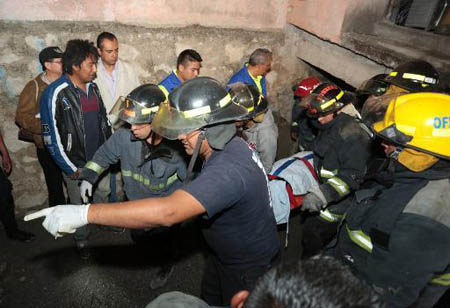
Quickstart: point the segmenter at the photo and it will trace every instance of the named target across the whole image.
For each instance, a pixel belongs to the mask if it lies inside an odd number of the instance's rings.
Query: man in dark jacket
[[[81,168],[90,160],[96,151],[111,135],[111,128],[106,116],[106,110],[96,84],[91,81],[96,77],[98,55],[97,50],[91,42],[80,40],[71,40],[67,44],[63,59],[63,69],[65,74],[45,89],[40,106],[43,140],[50,154],[62,171],[66,184],[70,202],[74,204],[82,204],[78,176]],[[89,258],[87,243],[89,232],[87,228],[79,228],[74,235],[81,258]],[[94,200],[106,202],[109,191],[109,178],[105,177],[103,184],[99,183],[94,193]]]

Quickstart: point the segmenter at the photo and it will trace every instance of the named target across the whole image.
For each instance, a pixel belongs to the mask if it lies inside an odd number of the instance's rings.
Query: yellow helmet
[[[450,159],[450,95],[434,93],[428,93],[424,92],[420,93],[401,95],[395,98],[390,102],[384,115],[384,119],[374,124],[373,129],[379,136],[402,146],[418,150],[439,157],[446,159]]]

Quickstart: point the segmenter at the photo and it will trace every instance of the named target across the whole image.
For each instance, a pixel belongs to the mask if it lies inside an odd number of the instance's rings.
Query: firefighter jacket
[[[361,183],[366,172],[368,162],[371,156],[371,137],[358,120],[344,113],[339,113],[332,122],[319,126],[319,131],[313,145],[314,159],[314,167],[319,177],[320,189],[324,195],[328,203],[339,201],[358,188]]]
[[[154,147],[150,145],[144,140],[136,139],[129,129],[121,128],[114,133],[97,151],[92,159],[85,166],[81,171],[80,178],[88,181],[93,184],[97,182],[99,176],[110,166],[120,161],[121,171],[124,184],[124,190],[127,196],[131,200],[136,200],[150,197],[163,196],[167,195],[181,187],[181,180],[185,178],[186,172],[186,163],[178,142],[164,139],[160,144]]]
[[[387,302],[387,307],[409,307],[414,304],[414,307],[432,307],[450,285],[450,162],[439,161],[433,167],[421,172],[413,172],[395,162],[395,171],[392,175],[389,188],[379,184],[369,189],[357,191],[339,231],[337,243],[333,250],[346,262],[356,269],[359,276],[383,291]]]
[[[40,104],[40,111],[43,141],[52,157],[63,172],[69,175],[77,171],[77,169],[83,167],[87,161],[86,148],[86,136],[84,130],[84,122],[80,99],[79,95],[76,88],[67,76],[63,74],[60,78],[51,84],[45,89]],[[89,91],[93,91],[97,98],[99,113],[100,134],[106,141],[111,135],[111,127],[106,115],[106,110],[96,84],[92,82],[89,85]]]
[[[299,137],[299,146],[302,150],[311,152],[314,140],[317,134],[317,128],[313,127],[310,122],[310,119],[307,117],[305,108],[300,106],[300,99],[295,99],[292,109],[291,126],[291,133],[296,133]]]

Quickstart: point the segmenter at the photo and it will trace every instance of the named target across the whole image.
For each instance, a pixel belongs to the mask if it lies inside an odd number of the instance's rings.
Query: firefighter
[[[424,92],[420,93],[398,95],[382,105],[386,107],[383,114],[378,112],[374,119],[373,129],[381,139],[384,151],[390,159],[390,166],[378,176],[379,184],[368,189],[357,191],[346,214],[345,222],[340,226],[337,243],[330,251],[352,266],[360,277],[383,291],[389,307],[432,307],[450,286],[450,127],[450,95]]]
[[[385,103],[390,103],[389,97],[394,98],[400,93],[406,94],[420,92],[444,92],[443,86],[439,84],[440,79],[439,72],[428,62],[421,60],[413,60],[397,66],[390,74],[379,74],[362,83],[356,92],[363,95],[369,95],[363,106],[361,114],[364,122],[369,126],[374,123],[373,117],[379,117],[379,113],[385,110],[386,106],[379,105],[378,97]],[[376,112],[375,107],[379,108],[380,112]]]
[[[317,133],[317,129],[314,128],[310,123],[306,114],[306,109],[300,105],[302,99],[304,98],[319,86],[323,82],[313,75],[302,80],[293,88],[294,92],[294,102],[292,110],[291,133],[291,140],[299,142],[299,149],[301,150],[308,151],[312,149],[312,144],[315,137]]]
[[[358,189],[365,175],[368,162],[371,156],[371,145],[372,141],[370,130],[357,119],[343,112],[343,108],[354,101],[354,95],[349,92],[345,92],[332,83],[325,82],[317,87],[313,92],[303,99],[301,104],[307,109],[306,115],[311,118],[311,122],[318,130],[318,134],[313,143],[314,165],[319,181],[319,185],[312,189],[303,199],[301,209],[312,213],[304,221],[302,242],[303,246],[303,257],[308,257],[318,252],[335,236],[336,228],[346,209],[348,196],[354,191]]]
[[[186,174],[186,163],[182,148],[178,142],[165,139],[152,131],[152,121],[159,108],[160,104],[166,101],[165,95],[158,86],[151,84],[145,84],[136,88],[125,97],[120,97],[111,110],[112,114],[130,125],[130,128],[121,128],[115,131],[111,137],[97,150],[93,157],[81,170],[80,177],[83,181],[80,186],[81,197],[84,203],[89,203],[89,198],[92,194],[92,188],[110,166],[120,162],[125,194],[129,200],[135,200],[152,197],[160,197],[168,195],[181,187]],[[138,244],[148,245],[151,239],[158,239],[163,243],[164,259],[150,283],[152,289],[163,286],[173,271],[178,249],[177,241],[179,224],[168,228],[164,227],[147,230],[131,230],[130,233],[133,240]]]

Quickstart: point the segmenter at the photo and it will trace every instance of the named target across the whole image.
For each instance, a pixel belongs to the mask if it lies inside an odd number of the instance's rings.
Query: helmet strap
[[[403,147],[397,146],[393,152],[389,154],[389,157],[393,159],[398,161],[398,158],[400,154],[403,150]]]
[[[205,139],[205,134],[206,134],[205,130],[201,129],[199,135],[192,155],[189,163],[184,182],[184,184],[186,184],[190,182],[193,169],[199,153],[201,145]]]

